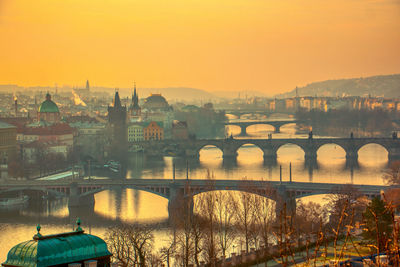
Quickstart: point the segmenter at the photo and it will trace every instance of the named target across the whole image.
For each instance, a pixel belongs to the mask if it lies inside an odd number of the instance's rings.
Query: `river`
[[[72,210],[68,209],[68,199],[46,200],[32,199],[28,206],[12,210],[0,209],[0,261],[4,262],[10,248],[20,242],[31,239],[36,232],[36,224],[40,223],[42,227],[41,234],[50,234],[71,231],[77,216],[82,218],[82,226],[85,231],[99,236],[104,237],[108,227],[120,222],[161,223],[160,229],[155,232],[156,246],[166,240],[169,232],[165,222],[168,217],[167,200],[150,193],[129,189],[116,189],[95,194],[95,207]],[[378,145],[371,144],[362,148],[359,152],[358,165],[352,167],[346,166],[345,151],[336,145],[324,145],[318,152],[317,166],[307,166],[304,161],[304,152],[295,145],[285,145],[278,150],[278,156],[276,164],[264,163],[262,151],[256,147],[251,145],[242,146],[239,150],[236,163],[227,163],[222,161],[222,152],[214,147],[206,147],[201,150],[199,161],[189,161],[189,179],[206,179],[208,175],[219,179],[239,179],[243,178],[252,179],[279,180],[279,166],[282,166],[283,180],[289,180],[289,165],[292,165],[292,181],[313,182],[368,184],[383,184],[382,175],[388,165],[388,156],[386,150]],[[172,178],[173,163],[175,162],[177,179],[186,179],[186,159],[169,157],[147,160],[141,154],[130,157],[125,179],[156,178]],[[250,138],[264,138],[273,131],[272,127],[264,125],[255,125],[247,128]],[[307,138],[307,135],[296,134],[295,125],[289,124],[281,128],[281,133],[273,134],[273,138]],[[304,201],[324,202],[323,196],[304,197]],[[230,126],[229,131],[235,135],[241,131],[238,127]]]

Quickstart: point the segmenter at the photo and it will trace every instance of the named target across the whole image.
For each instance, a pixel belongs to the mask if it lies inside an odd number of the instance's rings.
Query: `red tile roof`
[[[58,135],[71,134],[75,133],[76,129],[69,126],[68,124],[64,123],[58,123],[60,124],[55,124],[50,126],[44,127],[28,127],[18,128],[16,132],[21,133],[25,135]]]

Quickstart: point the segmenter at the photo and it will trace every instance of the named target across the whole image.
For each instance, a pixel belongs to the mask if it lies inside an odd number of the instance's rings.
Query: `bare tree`
[[[386,182],[387,183],[391,185],[399,185],[400,183],[400,161],[393,161],[390,166],[385,172],[383,176],[383,178]]]
[[[162,262],[166,262],[166,266],[169,267],[170,267],[171,259],[173,257],[175,250],[175,242],[173,239],[172,242],[170,242],[168,246],[166,246],[162,247],[159,251],[160,258]]]
[[[248,254],[251,240],[253,234],[252,232],[255,221],[255,217],[254,213],[255,209],[255,195],[251,193],[252,189],[244,179],[241,185],[241,190],[244,191],[239,193],[239,199],[236,208],[237,209],[236,216],[236,221],[238,229],[244,238],[246,250]]]
[[[301,237],[308,238],[308,237],[303,235],[314,234],[320,230],[321,223],[328,217],[326,210],[320,204],[313,202],[303,203],[302,201],[298,201],[296,206],[297,206],[296,210],[295,223],[297,227],[297,232]]]
[[[234,225],[234,219],[235,215],[236,207],[232,193],[230,192],[216,191],[216,205],[215,209],[216,217],[216,221],[217,227],[216,225],[218,243],[223,257],[226,257],[227,250],[232,244],[235,240],[236,232]]]
[[[137,265],[141,267],[145,267],[147,258],[151,253],[152,249],[153,239],[152,229],[148,227],[137,224],[132,225],[125,225],[117,227],[110,228],[106,235],[105,239],[107,243],[111,253],[113,253],[113,257],[123,266],[133,266]]]
[[[212,266],[216,265],[217,254],[217,250],[215,237],[216,225],[216,197],[214,193],[210,192],[211,193],[205,193],[198,196],[198,200],[197,204],[204,218],[204,230],[205,232],[203,238],[203,252],[205,260]],[[209,190],[206,191],[211,191],[215,188],[214,181],[210,179],[208,186]]]
[[[175,201],[174,208],[174,219],[173,226],[178,229],[174,232],[175,246],[175,259],[177,263],[182,266],[187,266],[191,263],[191,259],[193,255],[193,242],[192,235],[193,213],[192,214],[193,200],[189,182],[185,187],[185,194],[187,195],[178,196]]]
[[[260,238],[267,251],[270,235],[271,237],[272,228],[275,215],[275,202],[270,199],[266,197],[255,195],[254,198],[254,217],[256,229],[256,233]],[[271,186],[267,186],[265,193],[267,196],[273,193]]]
[[[346,226],[351,224],[351,220],[354,220],[354,222],[362,222],[362,214],[365,208],[365,201],[363,201],[362,194],[355,188],[351,185],[346,185],[346,186],[337,188],[335,193],[328,197],[329,203],[324,207],[326,211],[330,214],[329,219],[328,225],[328,229],[338,231],[338,235],[346,233]],[[353,218],[350,217],[354,210]],[[345,210],[342,209],[345,208]],[[339,228],[336,227],[339,226]]]
[[[134,256],[134,248],[129,245],[128,237],[126,233],[124,228],[120,227],[114,227],[110,228],[106,234],[105,240],[106,240],[108,247],[110,251],[113,255],[112,257],[123,267],[127,267],[133,265],[135,261]]]

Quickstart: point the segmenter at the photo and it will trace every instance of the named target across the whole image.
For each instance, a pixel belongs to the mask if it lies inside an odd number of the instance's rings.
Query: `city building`
[[[51,100],[51,96],[48,92],[46,95],[46,100],[39,106],[37,114],[37,120],[40,121],[45,121],[51,123],[56,123],[60,121],[60,112],[58,107],[56,103]]]
[[[145,125],[143,129],[144,139],[144,140],[148,141],[149,140],[163,140],[164,138],[164,130],[162,124],[163,123],[153,121],[149,123],[145,123]]]
[[[75,231],[50,235],[42,235],[40,232],[41,228],[39,224],[37,227],[37,232],[32,239],[16,245],[8,251],[7,260],[1,265],[5,267],[20,267],[24,266],[39,267],[89,267],[110,267],[112,254],[108,250],[106,242],[98,237],[84,232],[80,226],[80,221],[78,218],[77,223],[77,227]]]
[[[16,154],[17,145],[16,142],[16,132],[17,128],[14,126],[10,124],[3,122],[0,121],[0,164],[7,164]]]
[[[170,136],[171,132],[172,123],[174,118],[173,109],[168,103],[166,99],[160,94],[152,94],[145,99],[143,106],[142,113],[142,117],[143,121],[154,121],[162,123],[164,130],[166,135]]]
[[[60,154],[67,158],[69,152],[72,151],[74,145],[74,141],[76,134],[76,130],[69,125],[65,123],[61,123],[48,126],[40,127],[27,127],[17,128],[17,135],[16,139],[18,143],[20,149],[19,150],[23,159],[29,162],[32,162],[36,160],[37,152],[38,150],[42,150],[48,152]]]
[[[183,121],[179,121],[175,120],[172,125],[172,138],[176,140],[185,140],[189,139],[189,134],[188,129],[187,122]]]
[[[139,100],[138,95],[136,89],[136,83],[134,86],[134,92],[132,96],[131,105],[129,106],[128,113],[128,117],[130,121],[137,121],[140,119],[141,115],[141,109],[139,105]]]
[[[134,142],[143,141],[144,139],[144,128],[142,124],[140,123],[133,123],[127,126],[127,132],[128,142],[130,143]]]
[[[69,124],[71,127],[76,129],[76,132],[74,144],[75,148],[80,152],[81,156],[85,157],[88,156],[94,158],[98,160],[102,160],[104,155],[105,140],[106,128],[104,123],[100,123],[95,118],[90,118],[93,120],[85,120],[70,122]]]

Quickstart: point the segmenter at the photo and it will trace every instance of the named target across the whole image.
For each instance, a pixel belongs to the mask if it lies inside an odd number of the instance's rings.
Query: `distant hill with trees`
[[[329,80],[311,83],[303,87],[297,87],[298,96],[369,96],[367,95],[376,96],[387,97],[391,98],[400,97],[400,74],[394,74],[392,75],[385,75],[356,78],[349,79]],[[296,88],[291,91],[283,94],[276,95],[277,98],[296,97]]]

